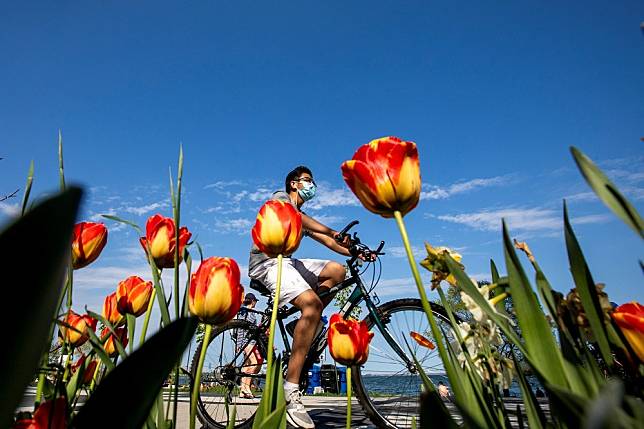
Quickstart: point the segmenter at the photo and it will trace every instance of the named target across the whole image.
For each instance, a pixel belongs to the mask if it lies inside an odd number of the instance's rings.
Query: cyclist
[[[344,266],[334,261],[314,259],[296,259],[286,254],[283,260],[281,290],[278,298],[280,306],[290,303],[300,310],[301,316],[294,329],[292,351],[289,362],[284,388],[287,405],[287,420],[294,426],[302,428],[314,428],[314,424],[303,406],[299,389],[299,381],[306,356],[314,339],[318,327],[321,322],[322,309],[334,298],[330,295],[322,301],[317,294],[336,285],[345,279],[346,273]],[[338,243],[339,233],[302,212],[300,207],[315,196],[317,188],[311,170],[304,166],[298,166],[287,174],[285,181],[285,190],[273,193],[272,198],[290,203],[302,214],[303,235],[312,238],[332,250],[344,256],[350,256],[348,248],[350,243],[348,237]],[[250,252],[249,269],[249,277],[260,281],[274,293],[277,279],[277,259],[266,256],[254,245]]]

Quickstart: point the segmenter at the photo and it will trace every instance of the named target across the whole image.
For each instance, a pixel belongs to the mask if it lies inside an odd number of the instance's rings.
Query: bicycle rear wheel
[[[375,334],[370,346],[369,357],[364,366],[353,369],[352,381],[358,398],[366,414],[375,425],[384,428],[411,428],[412,418],[419,420],[419,397],[422,390],[422,381],[415,367],[409,368],[388,343],[379,331],[371,317],[364,319]],[[410,346],[424,370],[436,384],[439,381],[448,382],[430,326],[419,299],[401,299],[386,303],[378,307],[383,322],[388,331],[412,362],[405,340]],[[440,305],[431,303],[432,310],[439,327],[446,333],[447,341],[451,341],[454,335],[445,309]],[[411,331],[417,333],[432,343],[433,349],[421,345],[410,336]]]
[[[226,428],[234,405],[236,410],[235,428],[240,429],[250,428],[261,397],[261,393],[265,380],[265,376],[267,341],[266,337],[255,325],[243,320],[232,320],[224,325],[213,328],[210,342],[207,347],[202,373],[200,390],[197,407],[197,416],[205,428],[214,429]],[[243,351],[248,346],[257,345],[257,351],[263,361],[259,373],[250,375],[250,379],[254,386],[251,390],[255,397],[251,399],[240,398],[240,384],[242,376],[259,368],[259,365],[251,365]],[[195,351],[190,369],[192,376],[191,391],[194,384],[200,354],[203,346],[203,341]]]

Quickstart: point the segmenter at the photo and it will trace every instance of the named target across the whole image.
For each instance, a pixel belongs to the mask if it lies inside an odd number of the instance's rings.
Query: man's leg
[[[344,266],[334,261],[330,261],[323,268],[318,277],[318,287],[317,292],[318,294],[325,290],[327,290],[340,283],[346,278],[346,270]],[[334,294],[325,297],[322,301],[324,308],[334,299]]]
[[[293,383],[298,384],[306,356],[314,338],[315,330],[320,320],[323,307],[323,303],[313,290],[309,290],[304,292],[291,301],[295,306],[301,310],[301,316],[295,327],[293,338],[292,352],[289,361],[286,381]]]

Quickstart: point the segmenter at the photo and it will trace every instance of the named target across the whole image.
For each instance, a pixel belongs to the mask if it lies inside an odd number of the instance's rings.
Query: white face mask
[[[316,185],[313,183],[304,181],[303,183],[303,187],[300,189],[298,189],[298,193],[304,202],[311,200],[315,195],[316,193]]]

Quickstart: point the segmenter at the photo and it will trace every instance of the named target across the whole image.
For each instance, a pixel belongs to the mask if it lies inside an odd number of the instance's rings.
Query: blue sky
[[[30,160],[35,160],[34,196],[43,196],[57,189],[57,132],[63,130],[67,180],[87,187],[82,218],[96,220],[106,212],[144,224],[148,216],[158,212],[169,216],[168,167],[175,172],[179,143],[185,151],[183,219],[208,256],[232,256],[245,268],[251,241],[249,231],[259,206],[271,191],[282,187],[284,175],[298,163],[310,166],[321,188],[306,211],[335,228],[358,218],[360,235],[367,243],[387,242],[382,283],[377,290],[382,299],[416,295],[393,220],[382,219],[362,209],[343,183],[339,166],[363,143],[389,134],[418,143],[424,189],[420,204],[405,220],[420,255],[423,241],[459,249],[469,274],[487,279],[490,257],[503,267],[500,219],[506,217],[513,237],[527,240],[554,287],[565,292],[572,287],[562,234],[562,198],[569,198],[571,217],[596,281],[605,282],[612,301],[644,300],[641,272],[636,261],[642,257],[642,242],[594,198],[576,170],[567,147],[575,144],[598,163],[641,211],[644,194],[644,154],[640,137],[644,137],[644,38],[639,24],[644,20],[644,5],[637,1],[544,3],[526,2],[224,2],[62,2],[4,2],[0,7],[0,49],[3,59],[0,69],[0,181],[3,195],[23,186]],[[118,281],[134,274],[150,279],[135,233],[108,221],[109,242],[100,260],[76,274],[75,307],[99,311],[104,296],[114,290]],[[329,258],[331,253],[307,241],[297,255]],[[19,197],[0,203],[0,219],[4,225],[15,212]]]

